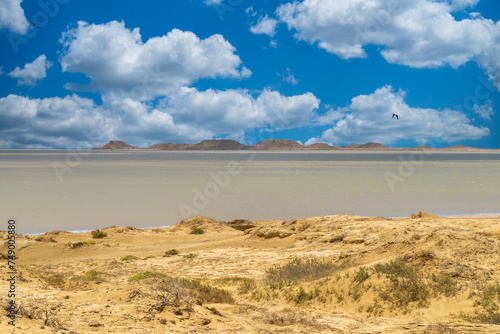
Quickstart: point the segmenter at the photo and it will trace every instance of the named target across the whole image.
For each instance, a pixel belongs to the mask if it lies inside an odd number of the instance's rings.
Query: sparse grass
[[[164,253],[168,256],[172,256],[180,254],[178,253],[180,252],[176,249],[171,249],[167,251]]]
[[[84,273],[86,274],[79,276],[75,276],[70,280],[75,281],[93,282],[98,283],[106,282],[106,280],[101,276],[105,275],[109,275],[107,273],[94,270],[90,270],[86,272]]]
[[[46,281],[47,283],[56,288],[63,288],[66,282],[66,277],[62,274],[49,272],[45,274],[41,275],[42,279]]]
[[[204,229],[197,226],[192,226],[191,229],[190,234],[204,234],[205,232],[205,230]]]
[[[138,257],[131,255],[127,255],[122,257],[121,258],[122,261],[135,260],[139,259]]]
[[[97,239],[101,239],[107,237],[107,233],[99,230],[100,229],[97,229],[91,232],[91,234],[92,238]]]
[[[488,284],[479,294],[478,297],[474,302],[475,310],[475,314],[468,314],[462,313],[458,316],[465,320],[478,323],[491,324],[500,325],[500,283]]]
[[[401,261],[392,261],[385,264],[377,264],[375,267],[375,272],[386,276],[390,281],[389,287],[379,290],[379,297],[397,307],[409,308],[410,303],[415,303],[419,307],[424,307],[429,305],[431,292],[428,286],[423,280],[423,276],[416,268],[406,264]]]
[[[292,326],[298,324],[308,327],[312,327],[318,329],[322,327],[315,318],[310,317],[306,314],[296,312],[290,309],[283,309],[282,311],[276,312],[265,312],[262,317],[258,317],[262,322],[273,325],[282,326]]]
[[[255,289],[257,286],[255,279],[243,277],[232,276],[230,277],[226,277],[220,278],[216,280],[216,283],[223,285],[234,285],[238,284],[238,286],[237,290],[239,294],[246,294]]]
[[[289,262],[283,265],[276,265],[266,270],[266,282],[292,281],[298,281],[302,280],[307,281],[313,281],[330,275],[339,267],[332,259],[312,257],[304,259],[296,258]]]
[[[435,276],[437,275],[433,274],[431,276],[432,283],[433,281],[432,287],[435,291],[448,297],[456,295],[458,291],[458,282],[451,277],[452,276],[447,275]]]
[[[367,280],[371,276],[369,272],[366,268],[362,267],[355,273],[354,279],[353,277],[353,282],[360,284]]]
[[[152,278],[167,278],[168,276],[162,273],[145,271],[147,272],[142,272],[135,275],[129,278],[129,281],[139,281],[143,279]]]

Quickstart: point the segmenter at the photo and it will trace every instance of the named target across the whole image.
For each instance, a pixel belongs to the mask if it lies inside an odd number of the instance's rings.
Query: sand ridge
[[[500,280],[500,218],[444,218],[420,212],[410,217],[396,219],[339,215],[292,220],[219,222],[205,217],[191,218],[169,228],[137,229],[130,227],[103,227],[106,237],[95,239],[90,232],[77,234],[54,230],[41,236],[19,236],[17,240],[18,260],[17,304],[20,308],[14,333],[324,333],[500,333],[500,326],[488,322],[499,313],[487,305],[500,302],[500,288],[497,300],[487,300],[485,291]],[[7,329],[8,318],[1,317],[0,326]],[[193,227],[203,228],[204,234],[192,234]],[[0,252],[5,255],[7,247],[4,239]],[[403,292],[406,287],[416,290],[406,296]],[[2,280],[1,289],[6,292],[8,282]],[[1,263],[2,272],[7,270],[4,259]]]

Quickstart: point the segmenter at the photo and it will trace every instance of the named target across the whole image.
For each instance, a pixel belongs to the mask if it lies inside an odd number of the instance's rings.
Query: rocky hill
[[[424,150],[439,151],[463,152],[480,151],[500,151],[494,150],[480,149],[461,145],[457,145],[446,148],[433,148],[429,146],[418,146],[411,148],[388,147],[376,142],[370,142],[363,144],[354,144],[340,147],[331,145],[324,143],[317,143],[310,145],[303,145],[295,141],[284,139],[274,139],[264,140],[254,145],[250,146],[242,144],[237,141],[228,139],[218,139],[216,140],[204,140],[199,143],[194,144],[178,143],[163,143],[151,145],[147,148],[140,148],[129,145],[122,141],[110,141],[103,146],[94,148],[96,150],[126,150],[135,149],[158,150],[231,150],[235,151],[242,150],[273,151],[289,151],[312,150],[333,150],[356,151],[420,151]]]

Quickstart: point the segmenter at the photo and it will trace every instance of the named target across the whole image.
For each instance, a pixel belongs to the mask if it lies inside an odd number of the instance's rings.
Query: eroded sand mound
[[[188,218],[183,220],[177,224],[170,228],[173,231],[186,230],[190,230],[193,228],[200,228],[206,231],[214,231],[218,232],[223,231],[233,231],[234,229],[230,226],[224,222],[215,220],[210,218],[198,216],[199,217]]]

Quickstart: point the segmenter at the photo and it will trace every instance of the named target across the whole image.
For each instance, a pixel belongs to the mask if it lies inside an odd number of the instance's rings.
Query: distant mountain
[[[461,145],[457,145],[446,148],[433,148],[429,146],[417,146],[413,148],[403,148],[387,147],[379,143],[373,142],[362,144],[356,144],[339,147],[340,146],[332,146],[325,143],[317,143],[310,145],[303,145],[291,140],[281,139],[273,139],[265,140],[251,146],[244,145],[234,140],[226,139],[220,139],[216,140],[204,140],[199,143],[194,144],[170,143],[154,144],[147,148],[140,148],[129,145],[122,141],[110,141],[106,144],[100,147],[94,148],[96,150],[221,150],[231,150],[235,151],[240,150],[283,151],[316,150],[372,151],[420,151],[424,150],[435,151],[451,151],[456,152],[479,151],[499,151],[497,150],[488,150],[469,147]]]
[[[109,141],[108,143],[98,148],[94,148],[96,149],[109,150],[124,150],[139,149],[139,148],[132,146],[122,141]]]
[[[295,141],[283,139],[268,139],[270,140],[265,140],[258,143],[250,147],[251,149],[256,150],[304,150],[305,148],[304,146],[300,144]]]

